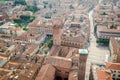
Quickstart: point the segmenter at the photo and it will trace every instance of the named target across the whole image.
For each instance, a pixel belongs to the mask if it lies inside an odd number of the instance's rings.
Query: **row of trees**
[[[26,1],[24,0],[15,0],[14,5],[26,5]]]
[[[99,40],[98,38],[96,42],[100,44],[102,44],[100,43],[104,44],[108,45],[109,43],[109,39],[103,39],[99,38]]]

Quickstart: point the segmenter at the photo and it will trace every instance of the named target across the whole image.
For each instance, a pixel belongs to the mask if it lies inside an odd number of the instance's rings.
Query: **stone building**
[[[110,39],[109,47],[111,54],[111,58],[112,62],[119,63],[120,63],[120,38],[118,37],[119,38],[115,37]]]

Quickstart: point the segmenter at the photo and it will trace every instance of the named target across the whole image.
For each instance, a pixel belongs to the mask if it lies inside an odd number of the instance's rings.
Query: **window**
[[[115,80],[115,78],[111,78],[114,80]]]
[[[120,80],[118,77],[116,80]]]
[[[78,66],[78,63],[73,63],[73,66]]]
[[[120,77],[120,75],[117,76]]]
[[[116,74],[113,74],[113,78],[115,75]]]
[[[113,73],[112,69],[111,72],[112,73]]]

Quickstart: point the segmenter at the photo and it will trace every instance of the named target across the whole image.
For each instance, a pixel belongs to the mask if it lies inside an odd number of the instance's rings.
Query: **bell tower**
[[[58,24],[60,23],[56,24],[55,24],[53,28],[53,45],[61,45],[61,41],[62,29],[62,24]]]

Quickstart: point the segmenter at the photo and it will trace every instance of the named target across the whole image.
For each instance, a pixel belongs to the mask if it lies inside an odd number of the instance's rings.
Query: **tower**
[[[61,45],[61,40],[62,28],[62,24],[58,24],[60,23],[56,24],[55,24],[53,28],[53,45]]]

